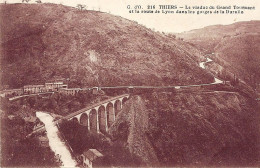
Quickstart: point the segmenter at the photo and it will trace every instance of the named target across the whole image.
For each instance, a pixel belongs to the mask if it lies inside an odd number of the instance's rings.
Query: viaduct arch
[[[97,113],[96,109],[92,109],[89,114],[89,118],[90,120],[88,129],[93,132],[97,132],[98,128],[97,130]]]

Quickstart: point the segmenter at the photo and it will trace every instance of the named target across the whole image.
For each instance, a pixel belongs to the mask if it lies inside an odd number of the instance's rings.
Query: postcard
[[[0,163],[1,167],[63,167],[67,168],[82,167],[252,167],[260,167],[260,14],[260,2],[256,0],[145,0],[141,1],[131,0],[0,0],[0,7],[0,71],[0,85],[1,145]]]

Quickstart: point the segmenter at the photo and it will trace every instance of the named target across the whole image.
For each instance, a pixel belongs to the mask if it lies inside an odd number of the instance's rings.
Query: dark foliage
[[[199,93],[195,96],[188,93],[175,95],[168,93],[155,93],[151,94],[147,93],[146,95],[142,95],[148,102],[148,107],[150,107],[150,122],[149,130],[147,134],[156,152],[162,166],[192,166],[190,165],[206,166],[254,166],[258,164],[259,155],[258,150],[259,126],[258,122],[259,116],[256,105],[249,102],[253,100],[243,98],[239,96],[223,93],[221,96],[217,94],[212,94],[208,96]],[[226,109],[226,107],[232,103],[237,104]],[[220,102],[223,107],[217,107]],[[247,103],[240,103],[247,100]]]
[[[28,167],[51,166],[57,166],[55,161],[54,154],[49,148],[40,147],[37,138],[25,138],[26,135],[32,131],[33,125],[25,122],[24,120],[18,117],[16,117],[11,120],[6,118],[1,120],[1,150],[2,154],[1,161],[1,167]]]

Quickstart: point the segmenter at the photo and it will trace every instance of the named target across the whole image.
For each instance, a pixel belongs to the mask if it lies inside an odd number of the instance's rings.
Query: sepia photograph
[[[0,0],[0,151],[0,167],[41,167],[84,168],[107,167],[260,167],[260,0],[142,0]]]

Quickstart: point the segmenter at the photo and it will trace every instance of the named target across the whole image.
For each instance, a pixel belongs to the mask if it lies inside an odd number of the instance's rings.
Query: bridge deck
[[[124,97],[129,96],[129,94],[125,94],[118,96],[102,101],[98,103],[96,103],[80,110],[68,115],[65,117],[63,118],[65,119],[69,119],[81,113],[92,109],[96,107],[105,103],[107,103],[114,100]]]

